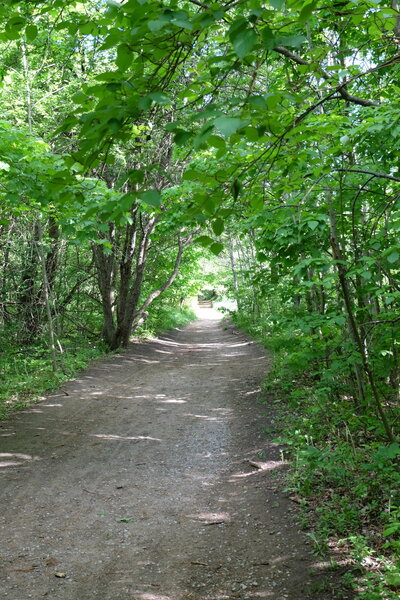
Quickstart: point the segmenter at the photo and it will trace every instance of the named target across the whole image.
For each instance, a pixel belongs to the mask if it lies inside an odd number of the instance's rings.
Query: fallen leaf
[[[296,495],[293,495],[289,497],[290,500],[299,504],[303,503],[302,502],[302,498],[300,496]]]
[[[46,560],[45,562],[46,566],[54,566],[58,564],[58,562],[55,558],[51,558],[51,557],[47,559]]]
[[[56,572],[55,575],[55,577],[60,578],[66,578],[66,573],[62,572]]]

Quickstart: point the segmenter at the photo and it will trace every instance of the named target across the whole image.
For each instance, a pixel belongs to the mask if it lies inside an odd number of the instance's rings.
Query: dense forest
[[[399,407],[400,363],[400,7],[397,0],[227,0],[223,2],[134,0],[119,1],[5,0],[1,3],[0,56],[0,409],[4,414],[74,374],[94,357],[126,346],[134,332],[153,333],[193,319],[185,301],[207,287],[236,302],[233,320],[272,351],[275,363],[264,387],[285,424],[278,434],[294,460],[289,488],[298,495],[305,525],[312,527],[315,552],[326,553],[333,544],[347,554],[357,568],[347,582],[363,600],[395,599],[400,588]]]

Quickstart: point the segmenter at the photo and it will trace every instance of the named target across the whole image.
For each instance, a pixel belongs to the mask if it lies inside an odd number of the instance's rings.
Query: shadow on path
[[[2,597],[12,600],[47,598],[53,600],[202,600],[243,599],[296,600],[334,597],[325,590],[323,573],[329,565],[316,564],[292,516],[293,503],[281,492],[279,482],[285,468],[278,447],[264,436],[263,430],[271,424],[270,407],[259,404],[260,386],[269,365],[263,349],[206,310],[198,321],[149,342],[132,344],[127,351],[96,363],[76,379],[41,403],[15,416],[0,427],[1,572]]]

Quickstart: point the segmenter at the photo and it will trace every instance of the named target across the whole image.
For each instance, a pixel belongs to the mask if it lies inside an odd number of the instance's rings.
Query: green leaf
[[[300,13],[299,18],[299,23],[302,24],[306,22],[311,16],[316,6],[317,2],[317,0],[312,0],[312,1],[304,6],[303,7]]]
[[[204,235],[203,235],[196,238],[195,241],[201,245],[201,246],[206,247],[210,246],[210,244],[214,243],[214,240],[208,236]]]
[[[176,121],[168,123],[165,126],[165,130],[171,132],[172,132],[178,129],[180,125],[180,123],[179,121]]]
[[[128,172],[127,177],[133,183],[142,183],[144,179],[144,171],[137,169],[132,169]]]
[[[281,93],[277,92],[273,93],[271,92],[265,95],[265,101],[268,108],[268,109],[273,110],[279,103],[282,99],[282,97]]]
[[[194,138],[193,143],[194,148],[198,149],[206,147],[208,139],[211,135],[212,129],[212,124],[206,124]]]
[[[121,197],[119,204],[119,208],[123,211],[129,211],[132,207],[133,203],[135,202],[136,198],[133,194],[129,193],[128,193]]]
[[[211,252],[215,255],[219,255],[223,250],[224,249],[224,245],[222,243],[218,242],[215,242],[211,244],[210,247]]]
[[[69,131],[79,123],[78,118],[74,115],[70,115],[61,123],[60,127],[59,127],[55,130],[54,135],[58,135],[60,133],[64,131]]]
[[[235,133],[239,129],[246,124],[239,118],[231,117],[219,117],[214,120],[214,125],[224,136],[228,137]]]
[[[165,93],[158,91],[157,92],[153,92],[148,95],[149,98],[157,104],[163,105],[167,105],[171,104],[171,101],[169,97]]]
[[[256,195],[253,195],[250,201],[250,204],[253,211],[258,212],[263,209],[264,205],[263,197],[258,194],[254,194]]]
[[[387,573],[385,576],[385,580],[386,584],[392,587],[400,587],[400,573],[398,572],[390,572],[392,573]]]
[[[115,133],[116,133],[122,128],[123,124],[119,119],[112,117],[114,118],[110,118],[107,122],[107,126],[109,130]]]
[[[246,29],[241,31],[233,37],[232,41],[234,49],[239,58],[243,59],[246,56],[252,51],[257,42],[257,35],[253,29]]]
[[[189,168],[187,169],[186,169],[182,177],[184,181],[194,181],[207,182],[213,179],[209,176],[207,172],[198,171],[195,169]]]
[[[220,236],[224,230],[224,222],[223,220],[219,218],[212,222],[212,228],[215,235]]]
[[[28,41],[32,41],[37,37],[38,33],[38,28],[34,25],[28,25],[25,29],[25,34]]]
[[[400,523],[399,521],[395,521],[386,526],[382,534],[386,537],[392,536],[394,534],[398,532],[400,532]]]
[[[147,25],[150,30],[152,33],[156,33],[161,30],[161,29],[167,25],[167,21],[165,20],[158,19],[154,20],[148,21]]]
[[[232,194],[235,200],[237,199],[241,191],[242,187],[242,186],[241,182],[237,179],[235,179],[232,184],[232,189],[231,187]]]
[[[211,135],[207,140],[207,144],[212,147],[216,148],[220,150],[226,150],[226,144],[225,140],[221,137],[216,135]]]
[[[156,91],[158,92],[152,92],[148,94],[139,100],[138,105],[142,110],[148,110],[153,104],[153,102],[160,105],[167,105],[171,104],[170,98],[162,92]]]
[[[188,16],[185,12],[181,11],[175,13],[171,21],[175,26],[188,30],[192,30],[194,28],[193,27],[192,23],[188,20]]]
[[[346,323],[346,321],[345,317],[344,317],[340,315],[336,316],[332,319],[337,325],[342,326]]]
[[[72,95],[72,101],[76,104],[84,104],[88,99],[87,95],[81,91],[79,91]]]
[[[250,96],[247,98],[247,102],[252,106],[265,110],[266,106],[266,101],[264,97],[265,96],[257,95],[252,95],[254,96]]]
[[[373,455],[373,459],[378,462],[384,462],[395,459],[396,457],[400,455],[400,447],[398,442],[394,442],[387,446],[383,446],[379,447],[377,451]]]
[[[362,278],[366,280],[371,280],[372,276],[372,273],[369,271],[362,271],[361,274]]]
[[[386,457],[393,459],[400,455],[400,446],[398,442],[392,442],[386,449]]]
[[[149,190],[140,194],[140,199],[147,204],[153,206],[157,208],[160,206],[161,202],[162,201],[160,192],[156,190]]]
[[[392,264],[398,261],[398,260],[400,256],[399,252],[395,251],[391,253],[387,256],[387,258],[388,262]]]
[[[94,35],[97,29],[97,24],[91,21],[86,21],[88,22],[79,25],[79,30],[81,34],[86,35]]]
[[[133,58],[133,54],[129,47],[125,44],[121,44],[117,49],[117,54],[116,63],[120,71],[125,71],[129,68],[132,63]]]
[[[319,221],[311,220],[306,222],[308,223],[307,224],[310,229],[314,231],[318,226],[319,225]]]
[[[269,0],[269,2],[272,6],[278,10],[282,9],[283,8],[285,4],[285,0]]]
[[[16,31],[21,31],[21,30],[24,26],[26,22],[26,20],[21,16],[17,15],[12,17],[11,17],[7,23],[6,24],[6,28],[9,29]]]
[[[267,26],[262,29],[261,33],[263,41],[264,47],[268,50],[272,50],[277,44],[273,33],[269,26]]]
[[[174,136],[174,140],[175,144],[179,146],[183,146],[192,136],[192,133],[188,131],[179,128],[175,130]]]
[[[276,45],[281,45],[290,47],[297,48],[302,45],[306,41],[306,37],[300,34],[296,34],[298,35],[292,35],[280,37],[279,36],[276,40]]]
[[[249,126],[247,127],[246,127],[244,132],[248,141],[253,142],[257,141],[259,137],[258,129],[254,127]]]

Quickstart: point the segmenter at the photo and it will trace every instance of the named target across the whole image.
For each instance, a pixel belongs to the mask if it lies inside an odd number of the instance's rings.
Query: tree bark
[[[346,271],[338,239],[336,224],[336,216],[332,205],[330,208],[330,216],[331,230],[330,239],[333,257],[336,262],[336,266],[340,285],[346,310],[351,336],[358,350],[363,368],[370,386],[375,403],[377,412],[383,425],[388,440],[392,443],[396,441],[391,429],[383,408],[373,373],[369,364],[367,356],[354,313],[349,290]]]

